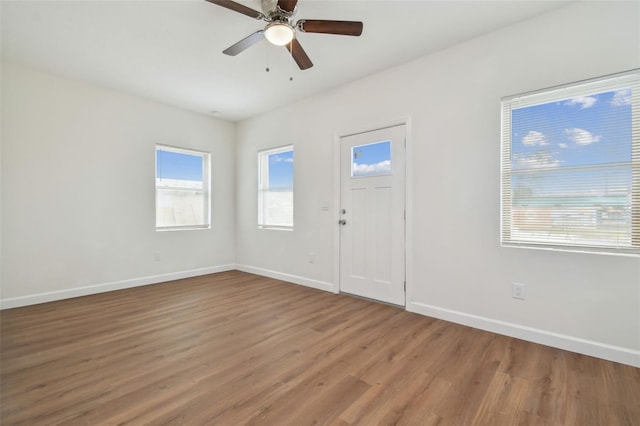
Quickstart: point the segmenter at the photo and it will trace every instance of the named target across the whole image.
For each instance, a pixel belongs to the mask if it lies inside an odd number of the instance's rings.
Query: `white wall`
[[[232,268],[235,260],[234,214],[235,124],[192,113],[67,79],[14,65],[2,64],[2,306],[8,307],[50,300]],[[212,159],[212,228],[208,230],[155,232],[154,187],[155,143],[160,143],[208,151]],[[154,261],[155,251],[160,251],[160,261]]]
[[[412,262],[408,266],[408,306],[410,310],[640,366],[640,258],[505,248],[499,247],[500,135],[500,97],[640,67],[640,4],[636,2],[581,2],[338,88],[330,92],[243,122],[238,126],[237,183],[237,262],[241,267],[337,291],[333,281],[336,214],[338,207],[334,201],[334,142],[336,134],[362,130],[408,116],[411,122],[409,169],[413,171],[408,182],[412,204],[409,215]],[[261,230],[256,227],[256,151],[284,144],[295,145],[295,231],[287,232]],[[525,283],[527,300],[511,299],[511,283]],[[307,262],[308,251],[318,254],[315,265]],[[321,211],[322,200],[331,200],[330,212]]]

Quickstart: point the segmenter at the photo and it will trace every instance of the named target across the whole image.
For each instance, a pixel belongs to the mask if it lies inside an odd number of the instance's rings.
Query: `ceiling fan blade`
[[[231,56],[235,56],[260,41],[264,39],[263,30],[260,30],[246,37],[223,51],[223,53]]]
[[[262,13],[253,9],[236,2],[229,0],[205,0],[211,3],[221,6],[234,11],[256,19],[262,19],[263,15]]]
[[[300,19],[296,25],[301,31],[309,33],[319,33],[343,35],[360,36],[363,29],[363,23],[358,21],[346,21],[324,20],[308,20]]]
[[[295,8],[298,1],[299,0],[278,0],[277,4],[279,8],[287,12],[292,12]]]
[[[286,46],[289,51],[294,59],[301,70],[305,70],[312,67],[313,64],[302,47],[298,40],[294,38],[291,42]]]

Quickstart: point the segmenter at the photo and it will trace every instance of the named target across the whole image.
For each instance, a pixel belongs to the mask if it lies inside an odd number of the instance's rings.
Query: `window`
[[[550,248],[640,255],[640,80],[638,70],[542,91],[502,99],[502,219],[501,240],[503,245]]]
[[[352,147],[352,169],[351,173],[352,177],[386,175],[391,174],[391,140]]]
[[[293,225],[293,164],[294,158],[292,145],[259,152],[258,157],[259,180],[258,185],[258,225],[265,228],[292,229]]]
[[[210,157],[208,153],[166,146],[156,144],[156,229],[161,230],[199,228],[208,228],[210,224],[209,206],[210,166]]]

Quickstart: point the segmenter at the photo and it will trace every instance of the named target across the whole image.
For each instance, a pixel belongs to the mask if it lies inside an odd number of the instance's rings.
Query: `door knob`
[[[339,224],[342,225],[346,225],[346,223],[347,223],[345,219],[341,219],[343,220],[339,220]]]

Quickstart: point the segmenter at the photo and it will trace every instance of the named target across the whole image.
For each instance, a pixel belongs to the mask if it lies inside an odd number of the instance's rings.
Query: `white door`
[[[340,229],[340,291],[399,305],[405,305],[405,125],[400,125],[383,129],[342,137],[340,141],[341,145],[340,175],[341,183]]]

